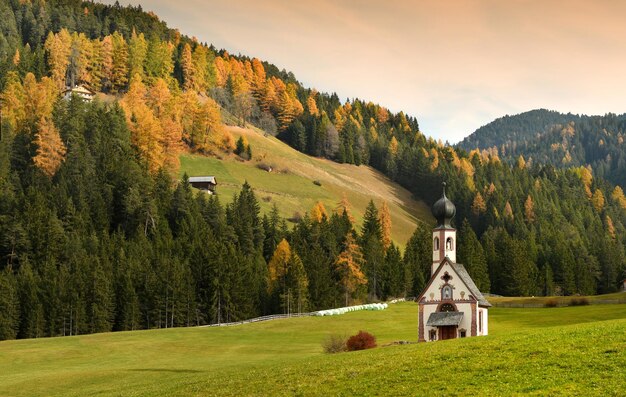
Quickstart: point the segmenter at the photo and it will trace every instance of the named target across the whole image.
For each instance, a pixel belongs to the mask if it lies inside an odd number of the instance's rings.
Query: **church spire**
[[[446,196],[445,190],[446,186],[446,182],[443,182],[442,185],[443,189],[443,193],[441,198],[433,205],[432,210],[432,215],[436,218],[437,222],[436,228],[440,228],[451,229],[452,227],[450,223],[456,212],[456,207]]]

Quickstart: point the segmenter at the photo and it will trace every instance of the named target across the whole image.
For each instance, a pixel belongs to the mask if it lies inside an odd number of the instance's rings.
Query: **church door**
[[[439,327],[439,334],[440,332],[439,339],[441,340],[452,339],[456,338],[457,332],[457,326],[443,326]]]

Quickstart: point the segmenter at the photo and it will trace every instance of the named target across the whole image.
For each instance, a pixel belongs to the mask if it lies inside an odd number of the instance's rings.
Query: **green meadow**
[[[324,159],[312,157],[299,152],[271,136],[266,136],[258,129],[244,129],[236,127],[227,127],[236,140],[244,135],[252,147],[252,160],[244,161],[232,154],[222,154],[220,158],[189,154],[185,154],[180,157],[181,164],[180,171],[181,177],[185,172],[190,176],[214,175],[218,183],[217,191],[223,204],[230,202],[234,194],[240,191],[242,185],[246,180],[252,186],[260,203],[262,212],[267,213],[275,203],[282,217],[291,218],[297,212],[302,215],[310,210],[320,200],[329,212],[336,208],[344,194],[352,206],[352,214],[358,227],[360,227],[365,209],[371,198],[379,209],[384,200],[388,204],[392,220],[392,239],[403,248],[414,231],[418,221],[433,222],[429,206],[413,198],[412,194],[369,166],[359,166],[337,163]],[[272,173],[258,167],[263,165],[272,167]]]
[[[131,396],[280,395],[514,395],[522,394],[547,395],[622,396],[626,386],[626,305],[618,304],[547,308],[494,308],[490,310],[490,336],[419,344],[399,345],[395,341],[415,341],[417,337],[417,305],[408,302],[389,305],[388,310],[352,312],[340,316],[294,318],[226,327],[180,328],[0,342],[0,396]],[[322,352],[321,341],[330,334],[353,334],[365,329],[377,337],[379,347],[372,350],[329,355]]]

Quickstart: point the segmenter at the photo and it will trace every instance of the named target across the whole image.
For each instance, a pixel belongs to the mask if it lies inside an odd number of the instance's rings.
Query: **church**
[[[437,225],[433,230],[432,240],[433,244],[431,274],[425,288],[417,299],[419,309],[418,316],[419,330],[419,342],[488,335],[488,309],[491,305],[480,292],[463,265],[456,262],[456,231],[450,223],[456,212],[455,205],[445,196],[445,183],[443,183],[443,196],[432,206],[432,212],[437,221]]]

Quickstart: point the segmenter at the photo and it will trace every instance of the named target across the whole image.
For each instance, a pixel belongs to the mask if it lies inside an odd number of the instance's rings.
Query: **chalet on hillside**
[[[197,176],[195,177],[189,177],[188,180],[191,186],[200,190],[206,191],[209,194],[215,194],[216,190],[217,182],[215,176]]]
[[[67,87],[62,93],[63,99],[68,100],[72,99],[71,98],[73,94],[85,101],[90,102],[94,99],[96,93],[92,90],[82,85],[76,85],[72,87]]]

